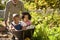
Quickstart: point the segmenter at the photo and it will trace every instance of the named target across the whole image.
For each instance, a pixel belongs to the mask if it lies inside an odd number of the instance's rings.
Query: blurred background
[[[60,0],[19,0],[22,1],[24,4],[24,6],[27,11],[30,12],[30,13],[32,17],[31,21],[34,26],[35,24],[35,31],[34,29],[33,39],[36,40],[60,40]],[[6,4],[8,1],[9,0],[0,0],[0,21],[3,21],[4,19],[4,11]]]

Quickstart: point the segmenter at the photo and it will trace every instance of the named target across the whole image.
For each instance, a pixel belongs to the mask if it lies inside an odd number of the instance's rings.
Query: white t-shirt
[[[11,22],[12,24],[10,24],[10,26],[9,26],[9,30],[12,30],[13,29],[16,30],[16,29],[13,27],[13,25],[15,26],[15,25],[18,25],[14,23],[14,21],[13,22]],[[21,24],[20,20],[18,24]],[[12,24],[13,24],[13,25]]]
[[[28,25],[24,22],[22,21],[20,22],[23,27]]]

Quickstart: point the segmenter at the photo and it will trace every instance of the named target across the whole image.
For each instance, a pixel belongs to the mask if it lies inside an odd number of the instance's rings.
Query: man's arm
[[[21,11],[24,12],[25,12],[24,4],[22,2],[21,4]]]
[[[5,10],[5,14],[4,12],[5,16],[4,14],[5,22],[6,27],[7,25],[7,23],[9,11],[10,7],[9,8],[9,3],[7,3]]]

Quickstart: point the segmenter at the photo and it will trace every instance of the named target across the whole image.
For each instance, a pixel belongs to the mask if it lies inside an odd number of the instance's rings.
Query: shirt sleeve
[[[9,29],[10,30],[16,30],[13,25],[10,24]]]
[[[6,5],[5,12],[4,11],[5,16],[4,17],[6,21],[8,19],[8,17],[10,6],[9,1]]]
[[[22,21],[21,20],[21,24],[23,27],[26,26],[28,25]]]
[[[25,12],[24,3],[21,3],[21,11],[24,12]]]

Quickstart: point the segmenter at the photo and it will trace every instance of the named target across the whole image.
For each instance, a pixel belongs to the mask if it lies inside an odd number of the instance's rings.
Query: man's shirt
[[[18,13],[20,16],[20,11],[23,11],[21,12],[25,11],[24,8],[24,6],[22,2],[21,1],[17,1],[19,2],[15,5],[11,2],[13,1],[9,1],[6,6],[5,13],[5,19],[6,21],[9,17],[10,23],[12,20],[12,16],[14,13]]]

